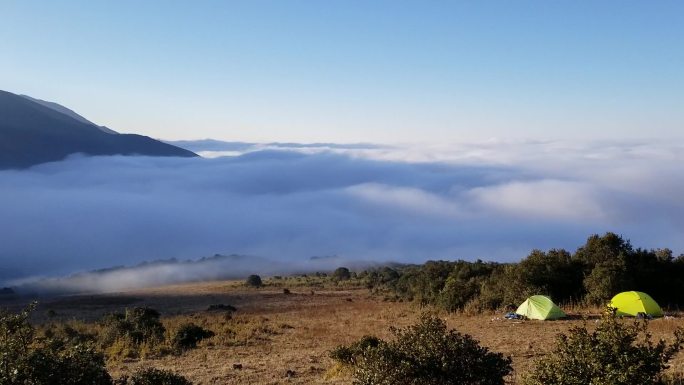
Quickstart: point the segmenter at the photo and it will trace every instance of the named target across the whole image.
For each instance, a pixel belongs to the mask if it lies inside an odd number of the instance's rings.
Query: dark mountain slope
[[[74,111],[68,108],[57,103],[52,102],[34,98],[26,95],[19,95],[29,100],[42,105],[51,109],[69,116],[83,123],[91,124],[96,126],[106,133],[117,134],[117,131],[112,130],[105,126],[100,126],[88,120]]]
[[[112,134],[102,131],[99,126],[81,121],[21,96],[0,90],[0,169],[15,168],[23,168],[42,163],[61,160],[72,153],[82,153],[88,155],[137,155],[191,157],[198,156],[191,152],[153,139],[145,136],[129,134]]]

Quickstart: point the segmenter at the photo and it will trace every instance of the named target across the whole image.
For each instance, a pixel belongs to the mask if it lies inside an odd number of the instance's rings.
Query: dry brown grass
[[[182,322],[192,322],[216,332],[216,336],[200,343],[198,348],[182,354],[136,360],[110,360],[109,369],[116,375],[129,373],[139,367],[148,366],[173,370],[187,377],[196,384],[347,384],[351,381],[345,370],[339,370],[328,356],[328,351],[341,344],[347,344],[369,334],[390,338],[389,326],[402,327],[414,323],[425,309],[411,303],[383,301],[383,296],[371,295],[367,289],[342,285],[322,285],[310,278],[307,286],[301,279],[289,283],[284,280],[260,289],[247,289],[239,282],[211,282],[179,285],[114,294],[57,298],[43,301],[37,314],[37,322],[68,322],[85,331],[96,328],[94,321],[106,313],[134,306],[149,306],[160,311],[168,333],[173,333]],[[574,309],[574,319],[558,321],[512,321],[502,319],[500,314],[449,314],[437,312],[451,327],[475,337],[492,350],[512,356],[515,370],[513,381],[532,367],[534,360],[553,348],[556,335],[585,322],[591,327],[595,324],[599,309]],[[684,326],[684,318],[677,317],[654,320],[649,324],[655,338],[669,338],[677,327]],[[239,309],[231,316],[224,312],[210,312],[206,310],[211,304],[229,304]],[[676,358],[671,369],[673,373],[684,373],[684,353]],[[50,308],[56,315],[50,321],[44,314]],[[283,287],[290,288],[291,294],[283,294]],[[288,370],[296,374],[288,376]]]

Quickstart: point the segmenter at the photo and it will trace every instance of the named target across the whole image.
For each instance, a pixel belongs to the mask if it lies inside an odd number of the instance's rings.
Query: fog
[[[592,143],[495,141],[452,145],[288,144],[223,143],[205,141],[207,154],[214,158],[87,157],[75,155],[64,161],[40,165],[27,170],[0,172],[0,231],[0,284],[36,286],[37,281],[99,291],[195,279],[245,275],[251,272],[269,274],[327,268],[352,261],[387,262],[420,262],[430,259],[481,259],[516,262],[535,248],[566,248],[573,251],[589,234],[615,231],[642,248],[669,247],[677,254],[684,251],[684,175],[681,171],[683,147],[663,142],[610,142]],[[106,278],[88,279],[81,274],[66,280],[43,280],[111,266],[134,266],[141,262],[173,258],[185,260],[217,255],[241,255],[240,263],[200,264],[170,263],[157,270],[124,269]],[[313,256],[337,256],[326,264],[310,264]],[[193,149],[202,152],[202,142],[193,142]]]

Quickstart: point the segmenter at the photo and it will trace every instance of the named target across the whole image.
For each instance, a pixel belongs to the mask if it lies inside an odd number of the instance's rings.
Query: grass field
[[[325,284],[319,282],[278,280],[260,289],[245,288],[242,282],[228,281],[187,284],[104,295],[70,296],[42,300],[34,318],[36,322],[45,325],[52,323],[69,323],[83,329],[94,327],[94,322],[106,313],[136,306],[147,306],[160,310],[166,329],[171,330],[182,322],[192,321],[215,332],[216,336],[201,343],[198,348],[181,354],[133,360],[111,359],[107,365],[114,375],[126,374],[142,366],[171,369],[185,376],[196,384],[349,384],[349,374],[339,370],[327,353],[337,345],[349,343],[370,334],[385,338],[391,338],[390,327],[402,327],[415,322],[423,312],[435,310],[421,307],[414,303],[388,301],[384,296],[370,293],[366,288]],[[572,319],[559,321],[514,321],[501,319],[501,314],[451,314],[436,312],[453,328],[473,336],[490,349],[512,356],[515,371],[509,382],[514,384],[533,364],[535,359],[543,355],[553,347],[556,335],[584,322],[591,326],[596,323],[598,310],[575,309]],[[684,325],[684,317],[667,317],[650,322],[650,330],[655,338],[670,338],[675,328]],[[230,304],[238,309],[231,317],[224,312],[206,311],[213,304]],[[675,359],[670,372],[684,373],[684,353]],[[21,304],[16,302],[3,304],[17,307]],[[283,287],[290,289],[290,294],[284,294]]]

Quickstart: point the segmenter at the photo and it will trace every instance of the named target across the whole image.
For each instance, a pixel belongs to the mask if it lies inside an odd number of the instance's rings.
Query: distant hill
[[[69,109],[60,105],[14,94],[0,90],[0,169],[24,168],[42,163],[61,160],[71,154],[80,153],[87,155],[136,155],[159,156],[191,157],[198,156],[190,151],[144,136],[132,134],[119,134],[106,128],[96,125]]]

